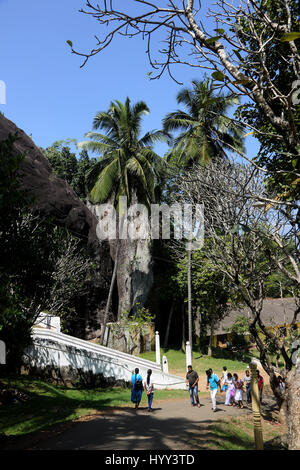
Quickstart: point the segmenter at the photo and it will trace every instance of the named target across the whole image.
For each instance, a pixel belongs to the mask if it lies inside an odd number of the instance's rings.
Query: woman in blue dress
[[[141,400],[143,388],[143,383],[141,375],[139,374],[139,370],[140,369],[136,368],[134,373],[131,378],[132,388],[131,396],[131,400],[135,405],[135,410],[136,408],[137,410]]]

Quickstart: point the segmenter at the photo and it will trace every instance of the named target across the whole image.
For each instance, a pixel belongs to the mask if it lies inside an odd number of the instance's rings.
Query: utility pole
[[[188,270],[187,274],[188,286],[188,336],[191,350],[192,352],[192,295],[191,290],[192,292],[191,285],[191,250],[190,245],[187,250],[188,260],[188,264],[187,266]]]

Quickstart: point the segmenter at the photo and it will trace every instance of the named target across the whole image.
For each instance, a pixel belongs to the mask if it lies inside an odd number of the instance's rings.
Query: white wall
[[[130,381],[132,373],[138,367],[144,380],[148,369],[152,369],[152,379],[157,389],[169,388],[176,389],[186,389],[185,378],[163,373],[159,364],[115,350],[86,341],[67,335],[49,330],[38,328],[32,328],[32,334],[33,344],[25,351],[24,360],[26,364],[42,369],[48,366],[52,366],[58,368],[66,368],[81,369],[84,371],[90,371],[96,374],[102,374],[106,378],[114,378],[118,380]]]

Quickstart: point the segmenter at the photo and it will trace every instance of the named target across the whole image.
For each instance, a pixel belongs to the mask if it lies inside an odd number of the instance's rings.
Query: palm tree
[[[233,95],[222,95],[216,96],[213,81],[209,80],[203,81],[193,80],[191,89],[186,88],[179,92],[177,96],[177,103],[185,106],[186,110],[178,110],[167,115],[163,121],[163,127],[166,132],[181,131],[174,140],[173,147],[169,153],[167,158],[180,167],[189,167],[196,163],[203,165],[208,164],[211,160],[219,158],[227,158],[225,150],[231,150],[236,149],[239,151],[244,151],[242,136],[243,128],[235,123],[226,116],[228,109],[239,102],[238,98]],[[191,250],[187,249],[188,264],[187,268],[188,280],[188,315],[189,337],[190,344],[192,349],[192,320],[191,277]]]
[[[128,97],[124,104],[118,101],[111,102],[108,111],[96,113],[93,123],[93,131],[85,134],[90,140],[80,143],[78,146],[102,155],[88,176],[88,183],[91,188],[89,196],[93,203],[98,205],[112,199],[119,213],[119,196],[126,196],[129,204],[132,200],[148,205],[155,202],[156,187],[158,180],[158,174],[157,170],[161,165],[161,158],[154,152],[152,147],[155,142],[166,140],[165,133],[161,131],[148,132],[140,138],[142,117],[150,112],[145,102],[140,101],[132,106]],[[104,325],[101,335],[101,344],[103,342],[108,314],[112,300],[112,295],[117,273],[119,249],[119,237],[117,237],[114,266],[104,317]],[[95,132],[103,129],[104,133]],[[118,216],[122,220],[122,213]]]
[[[177,96],[177,103],[185,106],[186,110],[178,110],[167,115],[163,121],[163,127],[166,132],[181,131],[174,140],[174,144],[172,149],[169,153],[169,159],[175,160],[180,166],[188,167],[195,163],[206,164],[212,159],[219,158],[223,158],[227,156],[225,150],[231,150],[234,148],[241,152],[244,149],[242,137],[243,128],[228,118],[226,115],[230,107],[239,102],[238,98],[234,95],[222,95],[216,96],[214,83],[210,80],[202,81],[193,80],[191,89],[186,88],[179,92]]]
[[[85,136],[91,140],[77,144],[82,148],[98,153],[101,157],[89,175],[88,180],[92,188],[89,195],[93,203],[104,203],[113,195],[117,208],[119,196],[126,196],[130,203],[134,192],[139,202],[149,205],[155,201],[155,188],[157,180],[156,168],[161,164],[161,158],[154,152],[152,147],[154,143],[166,140],[165,133],[161,131],[147,132],[144,136],[140,137],[142,117],[150,112],[145,102],[141,101],[132,106],[128,97],[123,105],[120,101],[111,102],[108,112],[98,112],[94,119],[93,130],[104,130],[105,134],[97,132],[88,132]]]

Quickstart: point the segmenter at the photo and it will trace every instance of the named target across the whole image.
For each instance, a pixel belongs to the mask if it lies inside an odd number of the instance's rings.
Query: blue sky
[[[78,11],[85,6],[85,0],[0,0],[0,79],[6,83],[6,104],[0,104],[0,110],[28,134],[32,134],[34,142],[39,146],[47,147],[55,141],[71,138],[84,141],[84,133],[91,130],[93,118],[97,111],[107,110],[111,101],[115,99],[123,101],[128,95],[133,103],[143,99],[150,107],[150,115],[144,118],[144,131],[160,128],[162,119],[166,113],[177,109],[176,96],[180,88],[167,74],[158,80],[149,80],[148,74],[151,70],[145,51],[146,44],[138,39],[127,40],[120,38],[100,54],[89,60],[85,68],[80,68],[83,59],[72,54],[66,40],[72,40],[75,48],[86,52],[95,45],[94,35],[100,32],[96,21]],[[200,77],[196,71],[184,66],[178,66],[175,71],[178,79],[188,86],[191,80]],[[251,137],[247,145],[249,156],[254,156],[257,146]],[[156,150],[162,155],[167,147],[162,145]]]

